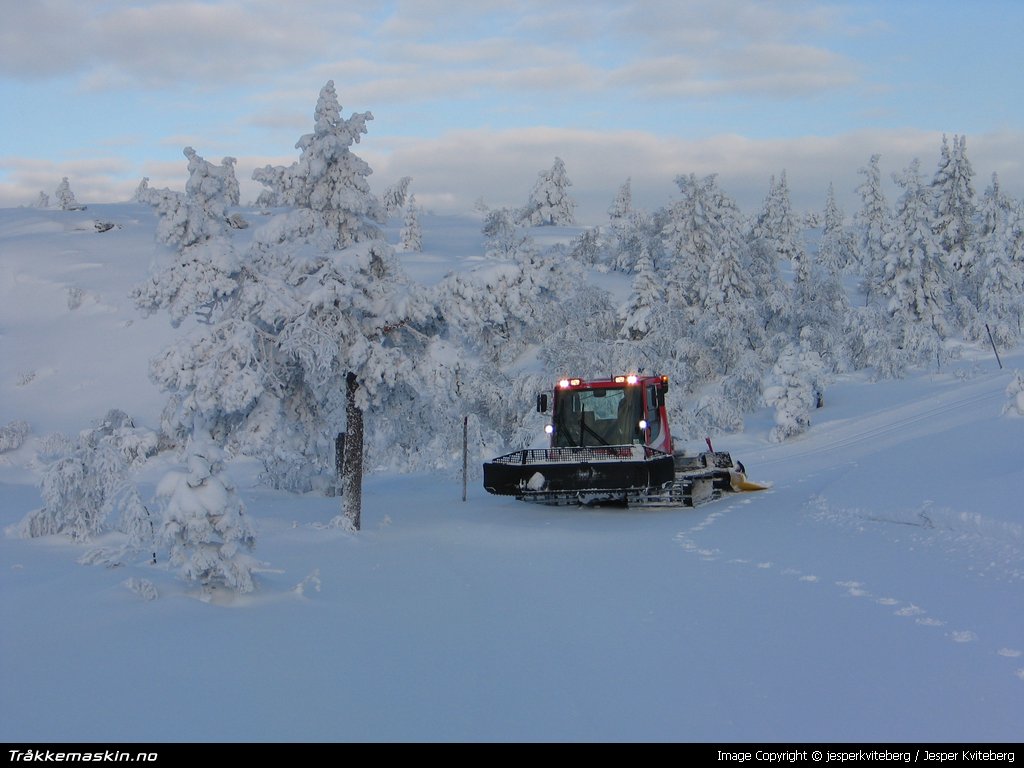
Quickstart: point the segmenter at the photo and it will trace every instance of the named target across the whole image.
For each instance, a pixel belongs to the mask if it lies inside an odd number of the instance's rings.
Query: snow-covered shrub
[[[113,514],[116,528],[128,535],[127,547],[133,549],[146,548],[151,543],[154,533],[149,514],[131,481],[130,468],[155,452],[156,435],[148,430],[136,429],[125,412],[112,409],[96,427],[84,431],[76,438],[63,435],[51,435],[40,442],[38,456],[47,464],[39,485],[44,506],[29,513],[20,523],[20,532],[25,538],[59,534],[67,535],[76,541],[86,541],[107,529],[107,521]]]
[[[773,369],[774,384],[765,388],[764,399],[767,406],[775,408],[775,425],[768,437],[773,442],[782,442],[788,438],[805,432],[810,426],[810,415],[818,405],[821,392],[821,369],[820,360],[815,353],[799,349],[794,345],[786,349]]]
[[[115,450],[109,444],[94,444],[81,440],[70,454],[59,459],[47,467],[41,479],[41,494],[44,506],[30,513],[22,522],[22,534],[28,537],[65,534],[77,541],[86,541],[103,530],[110,511],[115,490],[121,485],[120,466]]]
[[[109,438],[110,443],[120,452],[127,464],[132,466],[142,463],[157,452],[159,437],[152,429],[136,427],[132,418],[126,413],[118,409],[111,409],[92,429],[95,439]]]
[[[243,593],[254,590],[252,572],[257,563],[249,554],[255,544],[255,532],[225,468],[224,455],[208,436],[194,436],[187,450],[186,471],[170,471],[158,484],[156,495],[163,508],[163,519],[160,540],[169,550],[171,564],[177,567],[184,580],[198,583],[205,589],[224,587]]]
[[[28,422],[21,420],[15,420],[0,428],[0,453],[16,450],[22,446],[29,432],[30,428]]]
[[[159,596],[155,585],[150,581],[146,579],[137,579],[132,577],[122,582],[123,586],[139,595],[143,599],[147,601],[155,600]]]
[[[1005,390],[1008,399],[1004,406],[1002,411],[1003,415],[1014,416],[1024,416],[1024,375],[1020,371],[1016,371],[1013,378]]]
[[[233,229],[246,229],[250,226],[248,222],[240,213],[236,212],[227,217],[227,224]]]
[[[515,259],[523,255],[527,255],[535,250],[532,238],[517,225],[512,211],[508,208],[492,209],[486,214],[481,230],[485,238],[485,254],[488,258],[497,259]]]
[[[84,298],[84,293],[83,289],[77,286],[70,286],[66,289],[67,303],[68,309],[72,311],[80,307]]]

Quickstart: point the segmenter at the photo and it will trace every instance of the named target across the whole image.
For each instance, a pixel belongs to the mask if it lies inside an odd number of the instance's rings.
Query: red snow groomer
[[[513,496],[521,500],[560,505],[693,506],[719,497],[726,492],[764,489],[768,486],[747,481],[741,465],[735,466],[729,453],[710,450],[690,456],[675,452],[664,400],[670,384],[667,376],[619,375],[600,380],[562,379],[557,383],[550,401],[546,392],[537,397],[537,411],[547,412],[550,404],[552,419],[548,428],[550,447],[542,449],[523,449],[483,463],[484,488],[492,494]]]

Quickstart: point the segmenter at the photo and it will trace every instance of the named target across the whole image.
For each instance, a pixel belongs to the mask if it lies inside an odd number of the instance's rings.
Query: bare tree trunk
[[[361,488],[363,469],[363,413],[356,404],[355,396],[359,386],[355,373],[349,372],[346,377],[346,436],[344,442],[343,493],[343,513],[353,530],[360,531],[361,521]]]

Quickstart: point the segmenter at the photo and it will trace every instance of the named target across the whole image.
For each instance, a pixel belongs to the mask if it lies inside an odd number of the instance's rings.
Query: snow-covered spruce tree
[[[633,219],[637,212],[633,209],[631,185],[631,179],[627,178],[625,182],[621,185],[612,203],[608,209],[609,226],[608,231],[609,250],[618,256],[623,254],[627,273],[633,270],[633,263],[638,257],[639,248],[630,248],[627,244],[633,234],[634,223]]]
[[[980,283],[984,276],[978,268],[977,202],[973,185],[973,170],[966,154],[966,137],[954,136],[950,147],[947,137],[943,136],[938,167],[929,187],[933,209],[933,229],[943,253],[947,273],[951,321],[970,334],[970,329],[978,325],[977,311],[980,301]]]
[[[363,417],[369,408],[388,409],[402,377],[412,369],[412,358],[422,348],[423,337],[414,330],[418,322],[426,322],[430,307],[401,271],[391,246],[385,240],[380,226],[386,219],[386,209],[371,192],[367,179],[373,170],[349,149],[366,130],[369,112],[343,119],[332,80],[321,91],[314,113],[314,131],[300,138],[296,145],[302,152],[298,161],[284,171],[254,172],[254,179],[273,184],[277,197],[296,209],[288,219],[314,224],[306,239],[309,248],[294,253],[292,283],[296,288],[301,310],[284,324],[277,340],[278,349],[305,387],[314,404],[325,416],[334,410],[338,393],[344,393],[345,435],[342,521],[354,531],[361,527],[361,491],[364,442]]]
[[[199,322],[151,362],[151,378],[170,395],[163,417],[164,431],[184,446],[198,418],[209,426],[216,438],[237,453],[247,453],[262,459],[273,486],[308,491],[321,466],[308,456],[317,436],[290,425],[296,419],[312,416],[301,384],[276,353],[276,339],[286,321],[301,311],[286,274],[290,261],[278,253],[291,231],[270,224],[255,235],[249,253],[238,255],[223,215],[232,193],[231,181],[222,171],[186,148],[189,176],[185,194],[164,190],[150,196],[158,212],[157,239],[170,247],[160,268],[132,294],[144,314],[166,309],[175,328],[190,318]]]
[[[742,429],[743,414],[760,406],[762,393],[761,374],[770,346],[767,341],[765,305],[758,296],[758,287],[751,277],[748,244],[743,241],[740,230],[741,222],[737,219],[730,228],[731,234],[724,247],[718,250],[710,266],[707,289],[703,301],[703,310],[694,325],[693,338],[707,349],[714,366],[715,382],[709,394],[700,405],[705,433],[727,430],[733,431]]]
[[[198,583],[205,592],[222,586],[243,594],[254,590],[253,571],[257,564],[250,554],[255,544],[255,532],[242,504],[225,470],[223,452],[200,426],[192,435],[186,450],[186,467],[184,471],[168,472],[159,483],[155,492],[164,514],[159,540],[168,550],[171,563],[186,581]]]
[[[857,253],[858,271],[861,277],[861,289],[867,306],[878,296],[880,284],[884,278],[886,256],[889,250],[893,226],[892,215],[882,187],[880,164],[880,156],[876,154],[870,158],[868,165],[858,170],[865,178],[857,188],[861,198],[861,206],[854,218],[854,230]]]
[[[56,197],[59,205],[62,210],[81,210],[86,207],[77,202],[75,196],[70,187],[68,177],[63,177],[55,192]]]
[[[666,245],[661,232],[664,222],[657,219],[658,215],[664,216],[665,212],[659,212],[653,216],[639,210],[632,210],[629,214],[619,219],[610,227],[605,238],[603,259],[609,268],[631,274],[637,272],[637,260],[642,252],[646,254],[656,272],[667,269],[671,259],[666,253]]]
[[[625,182],[620,186],[615,199],[608,210],[609,224],[614,229],[619,226],[628,221],[629,217],[634,213],[632,198],[631,183],[631,179],[627,178]]]
[[[379,239],[380,225],[386,221],[386,209],[371,192],[368,180],[373,171],[367,163],[352,152],[351,147],[367,132],[366,123],[374,118],[370,112],[356,113],[343,119],[333,81],[328,81],[320,92],[314,112],[314,132],[301,136],[294,147],[300,150],[300,158],[288,167],[266,166],[253,172],[253,179],[262,183],[273,192],[278,205],[294,207],[313,214],[318,232],[328,236],[334,248],[343,248],[355,242]]]
[[[777,182],[773,176],[769,184],[769,191],[759,213],[755,218],[751,230],[752,237],[764,240],[771,244],[780,262],[791,264],[795,275],[805,268],[800,262],[806,253],[800,222],[792,209],[786,174],[783,170]]]
[[[419,209],[416,203],[415,195],[409,195],[405,208],[402,228],[400,232],[400,249],[405,251],[418,252],[422,251],[423,246],[422,239],[422,229],[419,218]]]
[[[570,195],[568,189],[572,184],[568,177],[564,163],[560,158],[556,157],[552,167],[548,170],[539,172],[528,201],[519,213],[518,220],[532,226],[557,225],[573,225],[575,221],[575,202]]]
[[[664,214],[660,234],[665,246],[665,264],[654,264],[657,271],[666,275],[667,300],[674,311],[683,311],[688,322],[693,322],[700,311],[710,272],[710,265],[725,233],[711,211],[717,198],[717,181],[715,175],[700,179],[691,174],[677,177],[675,181],[681,192],[681,198],[670,205]]]
[[[766,299],[773,289],[784,290],[777,261],[758,262],[749,240],[744,234],[744,218],[735,201],[720,188],[713,182],[706,186],[700,199],[701,217],[705,227],[703,233],[698,232],[694,241],[700,243],[706,277],[700,293],[697,321],[700,336],[718,353],[722,362],[721,372],[726,373],[735,353],[742,349],[756,350],[762,347],[766,329],[772,325],[773,307]]]
[[[856,247],[852,232],[846,227],[844,214],[837,202],[833,185],[830,183],[828,188],[825,207],[822,216],[822,232],[817,251],[817,262],[826,270],[840,273],[856,268]]]
[[[1019,206],[1001,192],[996,174],[993,174],[991,186],[985,191],[980,209],[981,219],[978,240],[977,263],[980,268],[974,271],[981,274],[977,320],[968,329],[968,336],[975,340],[983,338],[990,332],[994,343],[1008,346],[1018,342],[1024,330],[1024,256],[1021,252],[1023,228]]]
[[[168,266],[138,291],[144,309],[169,309],[176,323],[192,316],[201,323],[153,362],[153,376],[171,395],[165,419],[182,439],[191,434],[196,418],[208,425],[214,438],[233,451],[260,457],[273,486],[293,490],[334,490],[334,438],[346,425],[346,392],[354,404],[400,415],[402,409],[388,400],[388,383],[396,377],[402,349],[415,347],[404,339],[406,312],[416,305],[373,218],[384,210],[373,198],[366,199],[368,166],[348,150],[369,116],[357,115],[352,124],[340,118],[332,87],[325,87],[315,113],[315,132],[301,138],[302,157],[288,168],[268,168],[253,175],[277,185],[272,195],[290,206],[257,229],[246,252],[238,254],[220,216],[207,216],[222,228],[181,249],[189,258],[171,257]],[[220,207],[189,198],[204,197],[212,185],[188,185],[187,193],[168,209],[173,218],[179,210],[194,211],[177,230],[192,234],[214,224],[204,220],[203,211]],[[211,178],[209,163],[190,162],[190,180]],[[345,446],[359,449],[345,466],[357,468],[362,457],[362,441],[350,435]],[[354,389],[346,388],[349,368],[361,378]],[[228,199],[226,186],[211,191]]]
[[[657,328],[666,300],[662,281],[654,272],[653,263],[645,248],[640,253],[636,263],[636,272],[632,282],[632,292],[627,302],[620,310],[622,324],[620,334],[622,338],[633,340],[641,340]]]
[[[263,460],[267,479],[275,487],[310,491],[325,474],[332,480],[334,435],[323,439],[320,429],[308,429],[308,424],[323,426],[322,414],[316,409],[300,374],[280,352],[278,339],[287,322],[303,310],[295,286],[304,276],[295,270],[289,242],[307,237],[315,226],[311,215],[276,216],[255,233],[248,251],[238,254],[223,215],[233,187],[224,171],[186,149],[189,176],[184,194],[162,190],[151,198],[158,211],[158,240],[170,246],[161,266],[133,294],[144,313],[167,309],[176,328],[189,318],[199,322],[151,361],[151,378],[170,395],[163,417],[163,429],[180,445],[184,445],[198,417],[209,426],[214,437],[234,454],[247,454]]]
[[[791,285],[792,305],[789,312],[792,322],[791,336],[795,339],[801,339],[806,350],[815,352],[820,355],[825,365],[833,372],[849,368],[848,335],[850,328],[850,308],[846,292],[841,282],[833,259],[828,266],[820,263],[814,253],[804,250],[802,246],[797,248],[797,258],[793,262],[792,281]],[[826,220],[836,214],[826,211]]]
[[[224,199],[229,206],[237,206],[240,202],[240,186],[234,170],[237,160],[233,157],[223,157],[221,164],[221,176],[223,180],[224,194]]]
[[[947,354],[944,343],[950,334],[949,270],[943,256],[943,250],[934,231],[929,189],[922,183],[918,161],[914,160],[902,175],[894,178],[904,191],[897,204],[895,225],[885,263],[885,280],[880,288],[888,300],[888,310],[895,326],[902,329],[902,338],[897,344],[909,352],[912,364],[934,359],[940,367]]]
[[[823,366],[832,374],[854,369],[855,352],[860,344],[856,313],[849,303],[849,299],[838,272],[818,264],[813,254],[808,253],[806,257],[810,266],[806,280],[794,286],[792,311],[795,337],[801,338],[806,348],[820,355]]]
[[[737,371],[737,362],[749,351],[761,351],[767,322],[759,308],[765,305],[757,293],[780,281],[775,254],[755,277],[751,247],[744,238],[745,221],[735,202],[719,188],[715,175],[699,179],[693,174],[676,178],[682,198],[654,216],[665,246],[665,298],[656,325],[639,343],[660,371],[672,376],[677,387],[688,395],[696,396],[701,389]]]
[[[165,413],[165,429],[183,443],[191,432],[196,416],[209,423],[220,441],[233,442],[238,450],[251,451],[264,458],[274,485],[288,485],[281,478],[287,472],[259,450],[276,429],[275,456],[292,448],[289,431],[279,423],[269,424],[269,413],[281,418],[280,403],[286,399],[287,375],[275,369],[271,344],[286,318],[298,310],[288,287],[276,270],[269,268],[260,250],[243,259],[236,252],[223,216],[234,188],[228,175],[187,148],[189,179],[184,194],[165,191],[154,198],[159,217],[157,238],[180,251],[165,259],[165,266],[134,291],[135,300],[145,313],[167,309],[176,328],[190,316],[201,323],[151,362],[151,377],[172,395]],[[283,462],[288,467],[301,463],[297,459]]]
[[[163,190],[139,190],[158,211],[157,240],[179,251],[163,268],[133,290],[132,297],[145,314],[164,308],[170,313],[172,323],[176,328],[188,316],[197,315],[209,323],[216,308],[238,290],[242,267],[228,236],[226,210],[233,191],[231,166],[215,166],[205,160],[190,146],[182,150],[188,161],[189,176],[184,194]]]
[[[721,374],[728,374],[737,355],[747,350],[758,350],[763,344],[763,322],[756,300],[756,287],[751,280],[747,266],[744,262],[745,249],[737,221],[730,238],[721,242],[709,266],[708,279],[701,305],[702,309],[695,324],[695,335],[718,354]]]
[[[945,256],[948,269],[953,273],[959,273],[964,286],[970,285],[975,259],[975,233],[976,199],[973,183],[973,169],[966,155],[966,137],[954,136],[951,148],[943,135],[939,166],[931,183],[935,209],[933,228]]]

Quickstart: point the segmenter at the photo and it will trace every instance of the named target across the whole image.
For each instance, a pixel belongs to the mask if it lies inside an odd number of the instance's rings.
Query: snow
[[[340,499],[270,490],[258,482],[259,466],[236,458],[227,470],[255,531],[255,590],[199,592],[160,556],[107,567],[82,563],[91,547],[60,536],[20,539],[17,523],[41,505],[38,454],[43,437],[57,430],[77,435],[114,407],[156,430],[165,398],[148,379],[149,361],[179,333],[162,314],[144,319],[129,299],[131,288],[147,276],[155,244],[155,216],[146,204],[89,204],[86,211],[30,208],[0,210],[0,428],[10,425],[0,462],[0,740],[7,742],[856,742],[1017,743],[1024,720],[1024,460],[1020,384],[1024,348],[1000,349],[1001,368],[989,348],[973,344],[941,370],[913,370],[900,380],[870,381],[866,374],[846,375],[831,384],[807,431],[778,443],[770,439],[775,414],[767,407],[747,418],[744,431],[714,441],[744,463],[749,480],[772,483],[768,490],[731,496],[695,509],[617,510],[535,506],[486,494],[478,483],[447,475],[370,473],[363,489],[362,528],[357,534],[330,524],[340,514]],[[422,213],[423,251],[398,255],[424,283],[460,269],[484,248],[479,219]],[[160,480],[182,467],[162,455],[141,466],[137,479],[143,500],[153,499]],[[94,222],[114,222],[118,227],[99,233]],[[91,545],[116,544],[108,534]]]

